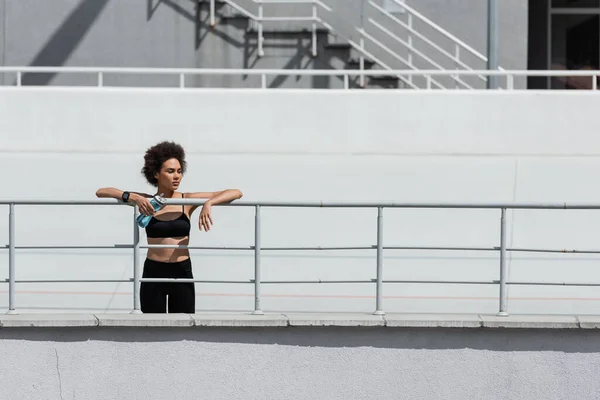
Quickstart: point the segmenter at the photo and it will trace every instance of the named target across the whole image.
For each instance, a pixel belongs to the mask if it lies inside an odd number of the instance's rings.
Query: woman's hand
[[[154,215],[155,213],[154,209],[148,198],[135,194],[132,193],[130,196],[130,201],[132,201],[138,206],[140,213],[141,213],[148,216]]]
[[[199,218],[199,228],[201,231],[203,230],[207,232],[210,230],[210,227],[213,223],[211,213],[211,205],[209,202],[205,202],[202,208]]]

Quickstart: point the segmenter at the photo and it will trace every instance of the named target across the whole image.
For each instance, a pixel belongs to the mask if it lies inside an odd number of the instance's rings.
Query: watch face
[[[124,192],[122,196],[123,201],[126,202],[128,201],[129,197],[129,192]]]

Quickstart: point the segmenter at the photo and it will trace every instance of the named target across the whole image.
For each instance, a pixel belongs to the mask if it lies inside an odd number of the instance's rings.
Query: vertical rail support
[[[499,311],[498,316],[508,316],[507,309],[507,274],[506,251],[506,236],[507,234],[506,209],[502,207],[501,212],[501,223],[500,246],[500,276],[499,299]]]
[[[21,85],[22,87],[22,75],[21,71],[17,71],[16,82],[16,86],[20,87]]]
[[[98,82],[98,87],[103,87],[104,83],[103,85],[103,74],[102,72],[98,72],[97,80]]]
[[[9,308],[7,314],[17,314],[15,307],[15,251],[16,247],[15,242],[15,204],[10,202],[9,207]]]
[[[210,24],[213,29],[216,25],[215,10],[215,0],[210,0]]]
[[[514,90],[514,76],[511,74],[507,74],[506,79],[507,90],[511,90],[510,91]]]
[[[312,20],[313,18],[312,27],[312,56],[315,57],[317,56],[317,26],[318,16],[317,12],[318,12],[316,0],[313,0],[312,5]]]
[[[263,43],[264,39],[263,30],[263,21],[264,13],[262,0],[257,0],[258,4],[258,17],[257,21],[258,25],[257,33],[258,37],[257,36],[258,44],[258,56],[263,58],[264,54],[264,50]]]
[[[457,43],[455,49],[455,70],[459,71],[460,53],[460,47]],[[457,74],[455,77],[454,75],[455,85],[455,89],[459,87],[459,83],[458,76]]]
[[[413,65],[413,40],[412,36],[413,22],[413,18],[412,13],[408,13],[408,28],[409,26],[408,35],[408,61],[409,65]],[[408,79],[411,84],[413,83],[413,76],[409,74]]]
[[[140,234],[138,225],[136,220],[139,215],[139,211],[137,207],[134,206],[133,231],[133,297],[133,302],[134,306],[131,314],[142,314],[141,310],[140,299],[140,257],[139,259],[140,251]]]
[[[592,90],[597,90],[598,88],[598,76],[594,75],[592,77]]]
[[[179,87],[181,88],[185,88],[185,74],[181,73],[180,75],[179,73]]]
[[[348,90],[350,85],[349,84],[349,78],[348,74],[344,74],[343,76],[344,84],[344,89]]]
[[[361,88],[365,88],[365,77],[364,73],[365,65],[364,48],[365,44],[363,33],[363,31],[361,28],[360,34],[361,32],[360,44],[361,52],[359,60],[361,74],[360,75],[360,86]]]
[[[426,75],[426,88],[429,90],[433,89],[432,88],[432,79],[431,75]]]
[[[383,207],[378,207],[377,220],[377,251],[376,255],[377,261],[376,292],[376,309],[373,315],[385,315],[385,312],[383,310],[382,300],[383,294]]]
[[[267,87],[267,75],[265,74],[261,74],[261,87],[262,89],[266,89]]]
[[[255,276],[254,280],[255,288],[255,302],[254,311],[251,313],[254,315],[262,315],[264,314],[261,308],[260,302],[261,298],[261,278],[260,274],[261,270],[260,264],[261,242],[260,206],[255,206],[255,235],[254,254],[254,258]]]

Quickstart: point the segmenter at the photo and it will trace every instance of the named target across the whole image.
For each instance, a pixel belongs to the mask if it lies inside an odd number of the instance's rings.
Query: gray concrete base
[[[368,314],[270,314],[261,315],[241,314],[121,314],[20,314],[22,315],[0,315],[0,327],[4,328],[19,327],[59,328],[64,327],[164,327],[175,328],[198,327],[300,327],[304,326],[323,327],[377,327],[400,328],[479,328],[548,329],[600,329],[600,316],[559,316],[537,315],[519,315],[502,317],[494,315],[402,314],[391,314],[380,316]]]

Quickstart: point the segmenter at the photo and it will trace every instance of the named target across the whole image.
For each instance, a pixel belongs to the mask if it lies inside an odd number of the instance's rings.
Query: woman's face
[[[182,175],[182,169],[180,164],[178,160],[173,158],[164,162],[159,173],[155,177],[158,182],[158,186],[164,189],[176,191],[181,183]]]

